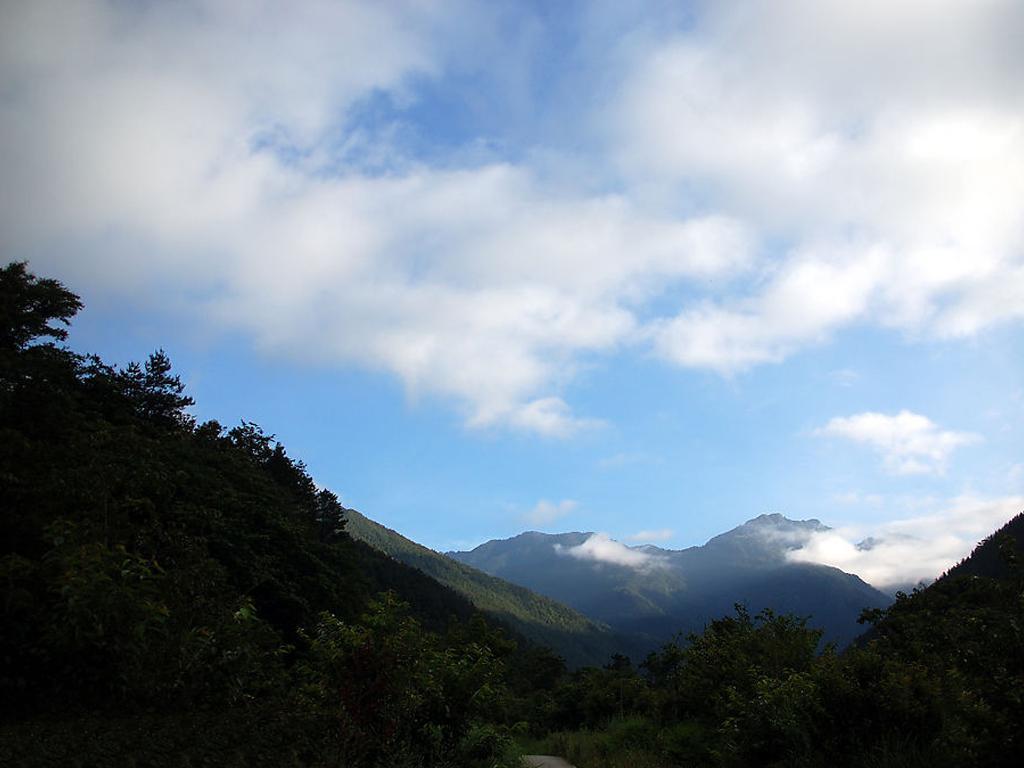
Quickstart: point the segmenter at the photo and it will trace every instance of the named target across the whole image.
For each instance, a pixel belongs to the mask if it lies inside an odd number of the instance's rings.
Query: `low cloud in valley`
[[[663,559],[655,555],[636,549],[631,548],[619,542],[612,539],[605,533],[594,533],[585,541],[579,545],[568,547],[556,545],[555,550],[560,554],[584,560],[639,569],[647,569],[663,565]]]
[[[825,564],[856,574],[872,585],[882,589],[904,588],[922,581],[929,582],[969,554],[979,542],[1024,509],[1024,496],[1011,496],[992,499],[962,496],[931,513],[895,520],[874,526],[853,525],[812,533],[801,546],[788,552],[787,556],[791,561]]]

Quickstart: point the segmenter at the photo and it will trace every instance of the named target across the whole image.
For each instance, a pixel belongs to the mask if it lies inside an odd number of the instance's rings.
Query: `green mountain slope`
[[[476,608],[502,621],[532,641],[553,648],[572,665],[604,663],[613,653],[630,649],[630,642],[613,634],[606,626],[592,621],[576,611],[554,600],[485,573],[425,547],[369,519],[355,510],[346,510],[347,523],[346,530],[353,538],[360,540],[400,562],[415,568],[468,599]]]

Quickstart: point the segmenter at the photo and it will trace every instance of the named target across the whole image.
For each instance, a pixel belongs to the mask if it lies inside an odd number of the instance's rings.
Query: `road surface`
[[[542,755],[524,755],[524,764],[530,768],[575,768],[560,757]]]

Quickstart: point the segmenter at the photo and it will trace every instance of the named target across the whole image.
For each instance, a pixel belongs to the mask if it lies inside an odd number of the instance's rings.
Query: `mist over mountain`
[[[844,645],[862,631],[856,620],[864,608],[884,607],[892,599],[855,575],[824,565],[793,562],[787,554],[800,548],[812,535],[829,529],[818,520],[791,520],[778,514],[760,516],[701,545],[675,551],[651,545],[627,546],[598,533],[576,532],[560,534],[524,533],[510,539],[490,541],[470,551],[447,553],[454,559],[557,600],[617,630],[664,640],[678,632],[698,631],[713,618],[730,612],[735,603],[745,603],[752,612],[767,608],[811,617],[811,623],[824,629],[826,638]]]

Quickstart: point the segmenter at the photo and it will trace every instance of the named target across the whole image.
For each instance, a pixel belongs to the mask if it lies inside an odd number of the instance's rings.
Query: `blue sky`
[[[4,255],[63,280],[87,301],[70,343],[123,364],[165,347],[197,400],[199,418],[258,421],[350,505],[436,549],[461,548],[526,529],[604,531],[621,540],[687,547],[766,511],[821,519],[838,533],[807,545],[802,556],[888,581],[933,575],[1024,506],[1024,369],[1020,354],[1024,313],[1024,57],[1017,42],[1024,14],[1017,2],[781,3],[481,3],[437,1],[401,3],[4,3],[0,8],[0,241]],[[867,552],[853,546],[868,534],[890,543]]]

